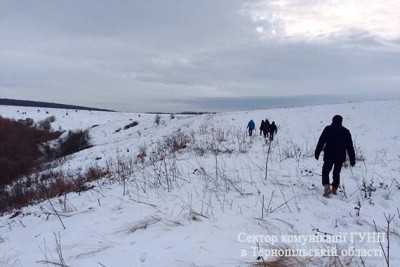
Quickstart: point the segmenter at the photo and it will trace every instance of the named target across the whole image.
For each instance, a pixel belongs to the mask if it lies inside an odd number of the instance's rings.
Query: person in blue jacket
[[[252,136],[252,133],[255,128],[255,124],[253,120],[250,120],[248,123],[247,127],[249,131],[249,136]]]

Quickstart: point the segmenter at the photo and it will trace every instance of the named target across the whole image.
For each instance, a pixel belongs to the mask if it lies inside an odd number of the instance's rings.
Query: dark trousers
[[[263,135],[265,139],[268,135],[268,132],[265,130],[263,130]]]
[[[272,142],[274,137],[274,132],[270,132],[270,136],[269,137]]]
[[[344,162],[332,162],[324,161],[324,163],[322,169],[322,185],[330,184],[329,179],[329,174],[333,166],[333,172],[332,177],[333,179],[332,186],[338,188],[340,184],[340,174],[343,163]]]
[[[252,133],[254,129],[250,129],[249,127],[249,136],[252,136]]]

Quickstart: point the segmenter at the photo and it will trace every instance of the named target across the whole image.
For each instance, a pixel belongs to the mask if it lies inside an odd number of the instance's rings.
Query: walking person
[[[252,133],[255,128],[255,124],[253,120],[250,120],[248,123],[247,127],[249,132],[249,136],[252,136]]]
[[[324,151],[322,174],[322,184],[324,188],[324,196],[327,196],[331,193],[337,196],[337,190],[340,184],[340,174],[342,166],[346,159],[346,150],[350,160],[350,166],[355,166],[355,152],[350,131],[342,125],[343,118],[339,115],[335,115],[332,119],[331,125],[326,126],[320,137],[315,150],[315,157],[317,161],[322,150]],[[331,184],[328,177],[333,167],[333,175],[332,173],[333,181]],[[332,192],[330,186],[330,185],[332,186]]]
[[[260,126],[259,131],[260,129],[260,135],[264,134],[263,133],[264,124],[265,124],[264,120],[262,120]]]
[[[269,127],[269,135],[270,141],[273,141],[274,136],[277,132],[277,126],[275,125],[275,121],[272,121],[272,122]]]
[[[261,121],[260,130],[260,135],[263,135],[265,139],[266,138],[267,138],[269,131],[269,129],[270,125],[268,120],[264,121],[264,120]]]

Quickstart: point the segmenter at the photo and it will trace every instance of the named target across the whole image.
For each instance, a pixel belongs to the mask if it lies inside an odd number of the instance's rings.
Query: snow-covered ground
[[[245,266],[275,259],[272,255],[279,249],[294,249],[298,255],[279,259],[282,266],[387,266],[385,258],[389,252],[390,266],[400,266],[400,210],[400,100],[394,100],[221,113],[196,116],[162,115],[160,125],[155,124],[155,114],[116,113],[0,106],[0,116],[17,119],[32,118],[37,121],[53,115],[57,118],[51,125],[54,130],[89,129],[93,147],[70,156],[53,168],[72,175],[94,167],[108,170],[109,175],[93,183],[94,188],[88,191],[69,194],[50,200],[60,217],[54,213],[49,201],[25,207],[19,215],[12,218],[12,213],[0,217],[0,266],[104,266],[108,267],[149,266],[181,267],[192,266]],[[314,149],[320,134],[336,113],[344,117],[343,125],[351,131],[358,158],[366,158],[353,168],[343,167],[341,178],[342,188],[337,196],[322,197],[321,173],[322,161],[314,160]],[[246,131],[247,122],[252,118],[258,127],[261,120],[266,118],[277,123],[279,133],[269,146],[257,132],[250,138]],[[387,240],[387,224],[385,216],[393,218],[389,226],[389,250]],[[124,130],[124,126],[135,121],[140,122],[137,126]]]

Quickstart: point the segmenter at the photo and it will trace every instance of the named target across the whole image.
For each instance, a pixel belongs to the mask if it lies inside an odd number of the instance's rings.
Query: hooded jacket
[[[324,153],[324,161],[333,162],[344,162],[346,159],[346,150],[349,156],[351,166],[355,165],[355,153],[354,149],[351,135],[349,130],[342,126],[342,117],[339,115],[335,115],[332,120],[332,124],[325,127],[319,139],[315,152],[315,158],[318,159],[320,154],[323,149]]]
[[[247,128],[251,129],[249,130],[255,129],[255,124],[253,120],[250,120],[248,123]]]

